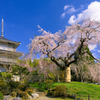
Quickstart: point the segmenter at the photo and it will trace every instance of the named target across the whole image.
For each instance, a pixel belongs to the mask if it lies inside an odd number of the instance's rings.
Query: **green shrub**
[[[53,80],[49,79],[47,79],[43,82],[47,84],[52,84],[53,82]]]
[[[39,89],[40,91],[49,90],[51,88],[53,81],[54,80],[48,79],[47,79],[43,82],[41,82],[37,85],[39,85]]]
[[[48,90],[50,89],[53,82],[53,80],[49,79],[47,79],[44,81],[45,85],[45,89]]]
[[[2,91],[3,95],[8,95],[12,92],[8,90],[10,89],[3,89]]]
[[[19,90],[18,95],[24,99],[28,99],[29,97],[29,96],[27,92],[20,91]]]
[[[0,91],[2,91],[2,90],[7,88],[7,83],[1,80],[0,83]]]
[[[0,78],[0,83],[5,81],[1,79]]]
[[[3,94],[0,92],[0,100],[3,100],[4,98]]]
[[[12,92],[10,95],[13,97],[16,97],[17,96],[16,92]]]
[[[12,88],[17,88],[19,84],[19,82],[11,81],[10,80],[9,84],[11,87]]]
[[[29,90],[34,90],[33,87],[26,87],[26,90],[31,89]]]
[[[2,77],[2,72],[0,72],[0,77]]]
[[[3,89],[2,92],[4,95],[9,95],[12,91],[11,87],[7,84],[6,88]]]
[[[58,85],[60,86],[56,86],[53,90],[49,91],[49,93],[48,94],[54,97],[64,97],[66,93],[66,86],[64,85]]]
[[[24,92],[26,92],[30,95],[34,92],[32,91],[34,90],[28,89]]]
[[[18,93],[20,91],[17,87],[16,89],[14,89],[11,91]]]
[[[44,82],[40,82],[39,84],[38,82],[38,90],[43,92],[45,90],[45,86]]]
[[[0,77],[0,82],[2,80],[3,82],[3,79],[4,78]]]
[[[19,92],[22,91],[17,88],[15,89],[13,89],[12,92],[16,92],[16,97],[19,96]]]
[[[9,95],[13,90],[14,87],[15,89],[14,84],[12,86],[12,82],[6,83],[8,82],[4,82],[3,80],[0,80],[0,91],[5,95]]]
[[[7,72],[2,72],[1,75],[2,73],[2,77],[4,81],[9,82],[11,81],[12,74]]]
[[[9,94],[11,91],[10,87],[7,83],[7,82],[2,81],[4,80],[0,80],[0,91],[5,95]]]
[[[18,87],[18,89],[22,90],[20,91],[25,91],[27,87],[25,84],[19,84]]]

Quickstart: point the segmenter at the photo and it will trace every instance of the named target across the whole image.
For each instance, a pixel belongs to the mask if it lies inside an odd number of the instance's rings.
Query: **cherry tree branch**
[[[55,64],[56,62],[56,65],[63,69],[64,69],[66,68],[59,63],[58,62],[55,57],[54,58],[53,56],[49,58],[52,60]]]

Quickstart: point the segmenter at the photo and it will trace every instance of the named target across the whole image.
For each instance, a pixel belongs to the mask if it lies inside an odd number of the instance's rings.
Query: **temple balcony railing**
[[[0,46],[0,49],[3,50],[12,51],[16,51],[16,49],[13,49],[15,48],[5,46],[5,47]]]
[[[0,58],[0,62],[7,62],[16,63],[16,60],[14,59],[2,58]]]

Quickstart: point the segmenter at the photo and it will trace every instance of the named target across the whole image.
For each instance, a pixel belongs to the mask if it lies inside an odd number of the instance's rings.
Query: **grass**
[[[67,93],[73,95],[71,94],[76,94],[77,99],[78,98],[82,98],[84,100],[88,100],[88,95],[90,95],[90,99],[93,100],[100,100],[100,85],[98,85],[87,83],[76,82],[66,83],[60,83],[56,82],[52,84],[52,88],[53,88],[59,85],[65,85],[67,88]],[[38,84],[36,83],[34,84],[29,84],[33,87],[39,88]],[[54,99],[57,100],[66,100],[64,99]],[[71,99],[66,99],[69,100],[73,100]]]
[[[58,98],[53,99],[56,100],[74,100],[69,98],[64,99]]]

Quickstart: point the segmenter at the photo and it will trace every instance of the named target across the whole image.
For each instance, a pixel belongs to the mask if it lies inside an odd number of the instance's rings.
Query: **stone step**
[[[44,92],[35,92],[40,96],[45,96],[47,94]]]

